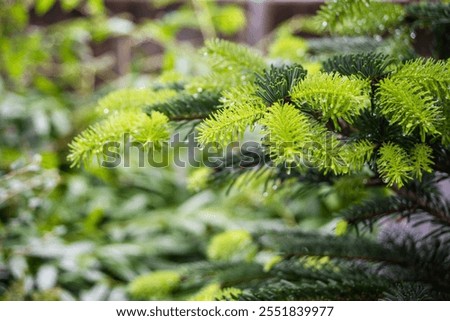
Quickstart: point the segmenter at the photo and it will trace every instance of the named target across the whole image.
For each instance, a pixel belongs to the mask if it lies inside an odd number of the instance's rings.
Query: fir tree
[[[261,143],[255,152],[259,157],[254,163],[226,162],[212,172],[209,181],[237,180],[244,175],[262,173],[266,180],[281,182],[295,182],[300,188],[323,183],[347,195],[363,189],[362,195],[349,199],[348,204],[337,215],[342,220],[336,225],[336,235],[303,232],[297,228],[245,231],[229,231],[215,237],[209,245],[205,262],[184,265],[179,271],[160,271],[137,279],[129,286],[132,297],[140,299],[164,299],[171,293],[183,294],[198,293],[192,298],[215,299],[265,300],[380,299],[391,300],[450,299],[450,223],[449,202],[441,196],[438,186],[440,181],[450,177],[450,107],[449,103],[450,61],[430,58],[415,58],[407,60],[378,53],[359,53],[334,57],[324,62],[322,72],[309,73],[300,65],[267,65],[262,56],[248,48],[221,40],[207,42],[205,52],[211,64],[211,74],[188,80],[181,89],[152,91],[147,104],[143,98],[151,92],[134,93],[121,111],[83,133],[72,142],[70,160],[75,164],[85,161],[93,154],[101,157],[100,145],[128,131],[136,133],[134,139],[146,143],[167,140],[168,126],[171,122],[190,121],[196,129],[198,144],[224,146],[242,137],[246,131],[261,128]],[[440,30],[448,24],[448,6],[407,7],[365,0],[361,1],[333,1],[324,6],[317,17],[325,22],[322,26],[333,34],[346,35],[375,34],[403,27],[405,23],[430,23],[429,17],[443,17],[432,27]],[[393,219],[426,226],[428,232],[419,237],[406,229],[401,233],[387,233],[388,227],[396,224]],[[119,110],[117,98],[101,101],[102,108]],[[374,240],[367,231],[381,226],[386,232]],[[266,259],[257,256],[264,252]]]

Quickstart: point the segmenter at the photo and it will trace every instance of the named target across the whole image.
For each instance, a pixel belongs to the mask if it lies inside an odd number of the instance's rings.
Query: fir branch
[[[370,160],[373,154],[375,146],[374,144],[367,140],[361,140],[349,143],[344,145],[341,151],[341,156],[344,164],[347,164],[350,172],[358,172],[362,170],[364,165]]]
[[[93,125],[74,138],[69,145],[71,151],[67,159],[71,162],[71,166],[79,166],[83,163],[87,164],[90,159],[94,156],[99,157],[103,156],[103,149],[107,143],[114,142],[120,142],[125,134],[130,134],[133,140],[146,144],[151,142],[157,144],[169,138],[168,125],[168,118],[164,115],[158,112],[152,112],[148,117],[145,114],[133,112],[125,112],[117,113],[98,123]]]
[[[336,1],[328,1],[320,9],[316,18],[322,21],[323,29],[335,34],[342,35],[368,35],[383,34],[387,30],[396,27],[402,20],[404,16],[404,11],[401,5],[387,2],[382,2],[371,0],[340,0]]]
[[[269,153],[277,164],[283,163],[294,164],[292,163],[300,164],[305,152],[305,148],[313,142],[314,134],[313,125],[310,120],[291,104],[287,103],[286,104],[274,103],[261,121],[261,124],[265,127],[264,132],[268,137],[265,142],[268,147]]]
[[[413,168],[411,167],[408,155],[404,149],[397,145],[390,143],[385,143],[379,150],[379,157],[377,161],[378,170],[381,176],[388,186],[392,186],[395,184],[400,187],[401,187],[408,181],[412,178],[410,173]]]
[[[442,110],[435,104],[435,100],[429,92],[423,90],[421,86],[416,83],[408,81],[404,79],[387,78],[381,81],[377,95],[380,102],[380,112],[388,118],[391,123],[400,125],[406,135],[410,135],[416,128],[419,130],[422,142],[424,142],[427,135],[441,135],[439,129],[443,121]]]
[[[391,264],[404,265],[404,259],[395,251],[386,248],[370,240],[362,238],[356,238],[353,236],[340,236],[322,235],[319,239],[315,233],[306,233],[294,230],[292,231],[284,231],[276,232],[266,231],[266,234],[256,239],[263,247],[271,249],[279,253],[287,258],[293,257],[318,256],[327,256],[331,258],[342,259],[351,261],[362,260],[369,262],[383,262]]]
[[[424,172],[431,173],[433,169],[431,166],[435,164],[432,159],[432,152],[433,152],[432,148],[425,144],[416,144],[416,146],[412,149],[411,153],[411,157],[412,171],[415,177],[419,180],[421,180]]]
[[[266,65],[262,57],[258,53],[247,47],[223,40],[217,39],[205,41],[205,46],[204,55],[207,56],[212,64],[212,70],[220,74],[224,72],[226,73],[230,72],[235,73],[257,73],[264,69]]]
[[[268,106],[269,106],[277,102],[281,103],[289,101],[289,93],[296,84],[305,77],[307,72],[303,68],[302,66],[295,64],[296,65],[277,67],[271,66],[269,70],[265,70],[263,74],[257,74],[255,83],[258,87],[256,94],[263,99]]]
[[[338,215],[343,218],[351,225],[356,226],[362,223],[372,228],[374,222],[386,217],[393,215],[409,216],[414,213],[415,208],[413,204],[405,199],[397,196],[390,197],[376,198],[367,200],[361,204],[354,205],[339,212]]]
[[[406,9],[407,21],[411,21],[420,26],[421,27],[441,25],[446,25],[450,24],[450,5],[443,3],[414,3],[407,6]]]
[[[220,104],[219,100],[221,96],[218,92],[202,91],[194,94],[190,94],[184,91],[169,99],[155,102],[147,106],[146,109],[147,114],[151,114],[154,110],[163,113],[168,116],[170,120],[175,121],[190,120],[203,119],[209,116],[211,113],[219,108]]]
[[[127,111],[131,111],[140,113],[144,107],[151,104],[160,103],[169,99],[176,95],[176,91],[171,89],[152,90],[139,88],[132,88],[130,89],[124,89],[115,91],[100,99],[96,108],[98,113],[102,115],[109,115],[112,113]]]
[[[368,53],[363,53],[344,55],[334,56],[323,63],[323,67],[324,71],[330,73],[337,72],[342,75],[346,76],[355,75],[364,79],[378,79],[383,77],[386,73],[386,69],[390,63],[390,61],[387,56],[380,53],[375,53],[372,52]]]
[[[363,110],[370,106],[370,100],[369,93],[370,87],[368,82],[364,80],[342,76],[335,74],[318,73],[318,74],[309,75],[291,91],[292,101],[302,107],[307,107],[320,112],[325,121],[332,120],[336,128],[339,128],[338,118],[342,118],[347,122],[352,124],[355,117]]]
[[[224,146],[241,138],[247,128],[254,129],[254,123],[263,116],[266,108],[262,100],[254,94],[256,89],[254,85],[248,85],[230,89],[224,93],[221,101],[224,107],[213,113],[198,126],[198,140],[202,145],[211,144],[216,144]]]
[[[431,59],[420,58],[406,62],[400,66],[398,70],[390,77],[395,81],[398,79],[402,79],[411,82],[419,84],[423,90],[429,92],[438,99],[440,104],[444,103],[449,100],[448,95],[448,89],[450,85],[450,64],[447,62]]]

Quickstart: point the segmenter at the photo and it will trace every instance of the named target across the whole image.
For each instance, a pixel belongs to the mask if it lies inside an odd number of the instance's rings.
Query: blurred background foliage
[[[248,234],[262,230],[301,226],[305,230],[334,231],[337,222],[332,214],[367,197],[365,190],[355,188],[353,193],[342,193],[339,187],[327,185],[299,186],[296,181],[266,186],[267,178],[263,175],[249,183],[245,175],[231,188],[217,181],[212,185],[207,184],[208,170],[176,167],[160,168],[128,168],[106,169],[95,166],[72,170],[67,162],[68,142],[98,116],[96,101],[107,93],[117,88],[140,88],[158,81],[175,83],[180,80],[204,74],[207,70],[197,50],[204,40],[216,37],[238,39],[247,26],[245,6],[240,2],[154,0],[149,2],[154,13],[151,18],[137,19],[128,13],[112,10],[104,0],[0,0],[0,298],[4,300],[83,300],[170,299],[213,299],[217,296],[228,299],[240,290],[230,288],[224,290],[207,271],[191,281],[177,294],[171,289],[179,284],[179,275],[170,271],[188,269],[191,265],[200,270],[203,262],[222,265],[241,260],[255,263],[255,268],[242,273],[259,273],[261,265],[267,270],[279,260],[271,251],[254,247]],[[314,18],[301,16],[284,21],[257,44],[276,63],[287,61],[305,64],[310,73],[321,69],[320,62],[333,54],[376,50],[406,59],[414,55],[414,34],[410,28],[397,28],[394,23],[369,35],[358,35],[331,37]],[[306,264],[317,266],[323,264],[310,259]],[[341,225],[335,233],[345,233],[346,227]],[[373,193],[385,194],[385,190],[381,188]],[[163,282],[153,290],[148,284],[157,284]],[[62,18],[45,20],[60,14]],[[343,179],[340,184],[354,184]],[[243,249],[236,258],[236,248]]]

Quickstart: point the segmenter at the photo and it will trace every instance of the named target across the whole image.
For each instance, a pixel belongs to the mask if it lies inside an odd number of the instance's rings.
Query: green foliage
[[[432,173],[432,166],[434,163],[432,159],[432,152],[433,152],[432,148],[424,144],[417,144],[414,148],[411,153],[411,162],[413,167],[412,172],[413,170],[414,175],[417,179],[421,180],[424,172]]]
[[[320,73],[308,76],[294,88],[291,93],[292,100],[299,105],[318,113],[324,121],[332,120],[335,126],[339,127],[338,117],[339,118],[351,123],[356,116],[360,114],[362,110],[370,106],[369,87],[367,81],[334,74]]]
[[[389,63],[388,56],[378,53],[363,53],[359,54],[341,55],[333,57],[324,62],[323,67],[324,71],[329,73],[338,72],[339,74],[347,76],[354,75],[364,79],[376,79],[382,77],[386,73],[386,69]]]
[[[220,73],[222,72],[227,73],[238,74],[242,72],[247,73],[256,73],[265,68],[265,63],[258,53],[249,48],[232,43],[224,40],[214,39],[215,40],[210,40],[205,43],[205,48],[204,55],[210,60],[212,64],[211,66],[213,71]]]
[[[152,112],[149,117],[135,112],[122,112],[109,117],[109,118],[91,127],[75,138],[70,146],[71,152],[67,159],[74,165],[79,165],[88,161],[94,156],[101,158],[108,143],[117,142],[121,142],[128,133],[132,141],[143,143],[145,145],[151,143],[158,145],[169,138],[168,125],[168,119],[165,115],[158,112]]]
[[[289,94],[293,87],[306,76],[306,72],[301,65],[294,65],[290,66],[283,66],[279,68],[272,66],[269,70],[265,70],[263,75],[258,74],[255,83],[259,87],[256,94],[264,100],[267,105],[271,105],[277,102],[281,103],[289,99]]]
[[[422,87],[422,90],[430,92],[438,100],[438,104],[442,105],[448,102],[448,97],[445,96],[448,89],[448,85],[450,84],[450,67],[449,62],[435,60],[431,58],[429,59],[420,58],[412,61],[408,61],[399,67],[393,78],[394,80],[401,79],[416,83]]]
[[[209,259],[217,261],[246,260],[251,260],[253,256],[255,251],[255,247],[252,243],[252,239],[250,234],[245,230],[233,230],[224,232],[213,237],[210,242],[207,249],[207,255]]]
[[[409,163],[409,158],[407,154],[400,146],[393,144],[386,144],[380,148],[379,152],[380,156],[377,162],[379,172],[381,176],[390,187],[395,184],[401,187],[405,184],[404,183],[412,178],[409,174],[412,169]]]
[[[114,113],[127,111],[140,112],[143,108],[153,104],[162,102],[168,100],[176,95],[176,91],[171,89],[165,89],[158,91],[143,89],[138,89],[130,88],[116,91],[113,92],[99,100],[96,108],[99,114],[102,115],[114,114]]]
[[[269,137],[266,143],[269,147],[269,152],[272,158],[278,163],[300,163],[305,153],[305,148],[314,141],[317,132],[312,130],[314,127],[310,120],[291,104],[284,104],[274,103],[260,123],[265,127],[265,133]]]
[[[321,13],[333,33],[366,33],[384,37],[368,37],[287,41],[275,48],[293,53],[282,57],[302,64],[268,66],[263,57],[246,47],[222,40],[209,40],[198,71],[192,64],[183,75],[149,83],[148,89],[125,89],[106,96],[95,109],[105,117],[73,140],[69,160],[73,164],[90,163],[92,155],[101,155],[103,144],[119,140],[127,132],[133,142],[160,142],[170,137],[170,121],[196,129],[197,141],[206,147],[210,143],[226,144],[245,137],[262,143],[240,155],[235,148],[216,169],[203,168],[192,171],[190,186],[198,192],[194,196],[183,189],[187,171],[181,168],[153,169],[84,167],[84,173],[69,171],[66,161],[50,150],[24,167],[23,156],[12,148],[34,136],[32,131],[16,139],[12,130],[4,130],[0,152],[0,200],[2,244],[0,264],[0,298],[5,299],[125,300],[183,299],[208,300],[310,300],[449,299],[450,288],[448,236],[450,232],[449,204],[439,192],[439,182],[449,176],[449,154],[448,61],[414,59],[403,63],[411,29],[404,25],[403,8],[393,4],[368,1],[330,1]],[[169,70],[177,64],[176,33],[184,26],[199,28],[205,38],[227,29],[220,14],[229,9],[238,18],[239,8],[216,7],[211,2],[193,1],[182,5],[180,10],[164,16],[163,23],[152,22],[134,34],[133,39],[142,42],[146,30],[152,31],[150,37],[167,46],[164,59]],[[8,115],[0,125],[23,120],[30,109],[34,124],[49,136],[62,120],[52,120],[53,127],[44,126],[41,105],[62,108],[66,105],[64,98],[39,100],[3,90],[17,84],[39,86],[38,91],[60,94],[62,82],[49,83],[40,73],[41,64],[29,65],[18,71],[2,69],[8,79],[0,84],[2,114]],[[65,61],[63,70],[75,86],[84,72],[78,66],[77,42],[69,41],[60,47]],[[18,43],[2,42],[8,61],[13,61],[14,50],[50,64],[54,57],[39,56],[40,34],[28,51]],[[27,10],[6,10],[18,24],[2,24],[1,31],[10,35],[26,26]],[[215,188],[225,180],[241,189],[226,196],[214,189],[199,190],[209,183]],[[326,61],[323,72],[305,72],[309,58],[316,64],[337,51],[342,55]],[[101,1],[88,1],[86,9],[102,13]],[[105,36],[100,27],[90,35],[97,40]],[[19,112],[3,113],[12,104]],[[85,24],[69,29],[76,34]],[[315,29],[304,22],[303,31]],[[30,128],[25,121],[15,128]],[[436,10],[431,16],[446,16]],[[374,50],[375,54],[354,53]],[[172,2],[159,0],[161,6]],[[427,15],[415,15],[418,21]],[[58,114],[52,108],[47,115]],[[79,106],[78,100],[67,105]]]
[[[139,300],[143,300],[162,299],[168,296],[172,292],[176,289],[180,282],[181,275],[174,271],[156,271],[158,272],[153,272],[147,275],[142,275],[133,280],[130,284],[128,290],[132,298]]]
[[[419,129],[421,141],[425,141],[427,135],[440,135],[439,129],[443,120],[442,111],[435,103],[433,96],[428,92],[423,90],[418,84],[402,79],[397,79],[393,78],[387,78],[380,82],[380,88],[378,92],[381,106],[381,113],[386,116],[392,124],[399,124],[406,135],[411,134],[414,130]]]
[[[156,101],[156,100],[146,106],[147,113],[150,114],[156,111],[164,113],[172,120],[176,120],[180,121],[184,120],[201,119],[206,117],[210,113],[218,108],[220,95],[215,92],[208,92],[200,90],[199,92],[192,94],[186,92],[182,92],[177,95],[165,100]]]
[[[216,297],[220,299],[263,300],[345,299],[390,299],[394,296],[407,297],[407,293],[400,289],[409,284],[415,289],[432,289],[407,292],[413,297],[445,298],[449,288],[440,286],[449,277],[447,272],[442,272],[449,259],[444,245],[437,245],[430,254],[430,248],[436,238],[449,233],[448,203],[441,200],[436,189],[437,180],[433,174],[446,167],[444,130],[448,89],[448,71],[446,62],[418,59],[404,62],[379,53],[342,55],[328,60],[324,66],[325,72],[306,74],[305,69],[298,65],[265,68],[264,63],[249,66],[243,59],[256,60],[247,48],[222,41],[208,42],[207,52],[216,58],[210,62],[211,73],[207,77],[193,79],[177,97],[176,106],[189,102],[186,91],[192,95],[197,87],[202,89],[199,93],[217,93],[220,104],[210,103],[210,111],[205,108],[203,114],[196,113],[195,108],[184,108],[186,115],[202,121],[193,125],[198,130],[197,139],[202,146],[215,142],[222,146],[239,139],[256,128],[262,129],[254,134],[261,143],[248,164],[240,162],[252,153],[245,152],[237,158],[225,159],[223,165],[212,170],[202,169],[194,181],[203,186],[209,172],[214,183],[230,180],[237,186],[263,180],[266,190],[285,189],[294,198],[313,186],[328,208],[332,209],[340,219],[333,227],[336,236],[302,232],[295,229],[271,227],[262,230],[251,226],[252,236],[245,230],[236,230],[236,224],[211,239],[205,251],[205,266],[186,265],[187,272],[197,271],[203,281],[194,281],[188,274],[175,296],[201,300]],[[430,242],[418,243],[407,238],[393,237],[380,242],[368,237],[354,235],[353,231],[377,230],[380,219],[393,216],[418,219],[417,224],[427,223],[437,225],[429,232]],[[244,290],[225,297],[216,293],[229,286]],[[283,219],[295,225],[295,216],[285,212]],[[170,116],[170,107],[158,110]],[[299,185],[295,192],[289,184]],[[430,276],[438,271],[439,278]]]
[[[347,1],[327,1],[325,5],[321,7],[317,17],[322,23],[323,29],[339,35],[361,35],[370,34],[370,35],[382,33],[398,25],[404,15],[404,11],[401,5],[388,2],[372,0],[351,0]]]
[[[101,118],[98,123],[84,133],[96,140],[113,136],[122,129],[142,127],[132,133],[132,140],[146,141],[168,133],[167,117],[155,111],[143,114],[144,107],[162,103],[182,93],[184,80],[172,75],[186,74],[202,68],[202,63],[189,61],[188,55],[179,55],[165,65],[172,70],[151,84],[149,89],[122,89],[100,100],[96,109],[94,101],[118,87],[142,87],[148,84],[147,65],[141,69],[139,53],[132,62],[132,70],[140,74],[127,76],[116,82],[110,81],[117,77],[111,52],[100,55],[94,47],[103,46],[102,42],[116,36],[127,37],[134,53],[139,45],[153,36],[139,34],[140,26],[120,16],[111,17],[101,1],[62,0],[57,2],[37,1],[2,1],[0,13],[0,119],[0,230],[2,242],[0,253],[0,300],[130,300],[126,285],[139,275],[163,268],[173,270],[179,268],[179,262],[202,259],[211,228],[218,232],[230,227],[235,220],[229,200],[216,208],[220,197],[213,192],[191,198],[183,210],[182,204],[192,196],[184,188],[184,171],[168,168],[162,171],[127,169],[108,170],[94,166],[85,167],[81,170],[71,170],[67,158],[67,141],[90,122]],[[242,20],[234,24],[223,25],[229,6],[220,6],[209,0],[208,5],[219,32],[230,34],[242,26]],[[49,21],[47,15],[55,4],[65,11],[77,10],[69,15],[78,17],[47,25],[30,25],[36,18],[33,10],[40,10],[38,21]],[[171,34],[166,34],[163,52],[171,54],[180,52],[176,35],[186,25],[179,22]],[[253,194],[239,198],[242,213],[251,214],[257,203]],[[213,224],[206,220],[201,205],[209,206],[211,212],[220,210],[221,217],[229,217]],[[192,206],[196,208],[187,220],[198,223],[190,226],[174,223]],[[81,143],[78,147],[92,154],[98,146],[93,141]],[[184,13],[187,20],[198,21],[192,8],[188,4]],[[269,205],[263,210],[268,218],[277,217],[276,210]],[[161,68],[159,54],[148,58],[157,69]],[[182,298],[187,298],[202,286],[197,284],[188,290]],[[242,19],[242,11],[233,6],[229,13]],[[168,26],[156,20],[151,22],[163,29]],[[194,51],[193,46],[185,44],[183,52]],[[168,22],[173,9],[162,18]],[[198,29],[197,22],[192,27]]]
[[[205,120],[201,124],[198,128],[199,133],[198,140],[203,146],[209,143],[225,146],[229,143],[236,141],[241,138],[247,127],[253,128],[254,123],[264,115],[265,111],[265,106],[262,100],[256,94],[256,87],[253,85],[245,85],[247,86],[236,87],[224,92],[221,100],[223,107],[211,115]]]

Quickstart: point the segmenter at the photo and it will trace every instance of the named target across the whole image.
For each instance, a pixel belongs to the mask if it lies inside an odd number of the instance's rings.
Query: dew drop
[[[273,185],[272,188],[273,190],[277,190],[278,188],[278,186],[277,185]]]
[[[263,197],[268,197],[269,193],[268,195],[268,192],[264,192],[263,195]]]
[[[416,37],[416,33],[415,32],[411,32],[410,35],[411,39],[415,39]]]
[[[108,114],[109,113],[109,109],[108,108],[104,108],[104,111],[103,109],[104,114]]]

